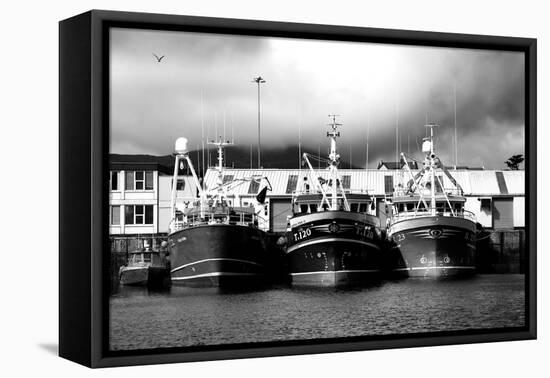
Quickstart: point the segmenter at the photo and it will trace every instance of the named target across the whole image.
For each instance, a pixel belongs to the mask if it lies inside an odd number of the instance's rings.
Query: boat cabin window
[[[322,206],[323,211],[324,211],[328,210],[328,206],[329,208],[328,204],[324,203]]]
[[[306,204],[301,204],[300,207],[300,212],[303,213],[308,213],[308,205]]]
[[[176,182],[176,189],[177,191],[181,191],[185,190],[185,180],[183,179],[178,179]]]
[[[358,212],[359,206],[359,204],[355,203],[351,203],[350,206],[350,211],[353,212]]]
[[[317,206],[316,204],[312,204],[311,206],[310,204],[310,209],[311,213],[316,213],[318,209],[317,210]]]
[[[151,258],[151,253],[146,253],[142,254],[143,258],[143,262],[151,262],[152,256]]]
[[[361,203],[359,206],[359,212],[364,213],[366,213],[368,208],[368,204],[364,203]]]
[[[414,204],[412,203],[407,203],[406,205],[407,211],[414,211]]]

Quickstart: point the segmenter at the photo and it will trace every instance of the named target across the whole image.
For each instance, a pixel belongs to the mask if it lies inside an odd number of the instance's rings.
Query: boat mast
[[[175,147],[176,154],[173,175],[171,199],[171,218],[170,227],[172,232],[175,232],[177,191],[178,169],[179,168],[183,169],[184,160],[186,161],[193,177],[196,186],[198,190],[201,207],[201,216],[203,216],[203,205],[206,199],[205,192],[202,187],[198,178],[191,160],[189,156],[189,152],[187,148],[187,139],[182,137],[181,137],[176,140]]]
[[[338,186],[342,185],[339,178],[338,171],[337,167],[340,161],[340,156],[337,152],[336,142],[336,138],[340,136],[340,132],[336,129],[343,124],[336,123],[336,117],[339,115],[333,114],[328,117],[332,119],[332,123],[328,125],[332,127],[332,131],[327,132],[327,135],[331,140],[329,157],[330,161],[329,169],[332,182],[332,187],[331,202],[330,204],[331,210],[338,210],[337,196]],[[342,186],[342,195],[344,202],[344,206],[347,210],[348,207],[347,200]]]
[[[223,185],[223,173],[224,169],[223,164],[223,155],[225,146],[230,146],[234,144],[227,140],[223,140],[221,135],[217,141],[213,140],[208,142],[209,145],[213,145],[217,147],[218,157],[218,165],[217,169],[218,173],[217,183],[218,185],[217,196],[216,200],[221,202],[221,198],[226,197],[226,189]]]
[[[430,173],[430,179],[431,201],[430,205],[431,209],[431,215],[434,216],[436,215],[436,209],[435,186],[435,173],[436,159],[435,161],[436,156],[434,152],[433,135],[433,128],[439,126],[435,124],[427,124],[426,127],[430,128],[429,147],[429,154],[427,157],[427,161],[429,165]]]

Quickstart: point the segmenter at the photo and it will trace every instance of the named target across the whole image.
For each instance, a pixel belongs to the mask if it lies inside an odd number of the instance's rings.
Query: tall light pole
[[[255,78],[254,77],[252,82],[253,82],[257,83],[258,99],[258,168],[261,168],[261,148],[260,127],[260,84],[267,82],[260,76],[259,76]]]

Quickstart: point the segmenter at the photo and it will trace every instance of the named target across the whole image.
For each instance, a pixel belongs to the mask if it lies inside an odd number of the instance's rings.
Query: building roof
[[[157,171],[164,174],[172,174],[171,168],[156,162],[131,161],[121,162],[113,161],[109,161],[109,169],[112,170],[138,171]]]
[[[463,170],[450,170],[451,174],[463,189],[465,195],[478,196],[524,195],[524,188],[525,172],[520,170],[516,171],[486,170],[479,171]],[[343,180],[345,176],[349,176],[349,187],[353,190],[367,190],[370,195],[384,196],[386,192],[385,183],[387,176],[392,177],[391,181],[395,186],[400,184],[404,187],[410,179],[409,174],[401,169],[392,171],[371,169],[367,170],[361,169],[340,169],[339,172]],[[226,169],[223,174],[227,177],[232,176],[232,179],[241,179],[253,176],[266,176],[272,187],[271,196],[289,196],[289,182],[293,180],[299,185],[309,174],[308,169]],[[216,186],[217,170],[210,169],[206,172],[205,179],[206,186],[211,188]],[[249,192],[250,182],[244,182],[232,192],[239,195],[252,195]],[[442,179],[444,188],[452,188],[453,185],[443,172],[438,171],[437,175]],[[318,175],[324,178],[328,177],[328,170],[319,170]],[[498,182],[497,173],[502,174],[504,185]],[[412,170],[413,175],[419,170]],[[501,190],[505,187],[506,191]]]
[[[396,170],[402,169],[405,165],[405,164],[404,160],[402,160],[398,162],[392,161],[394,162],[388,162],[380,161],[378,164],[377,169],[381,169]],[[416,161],[408,161],[407,163],[410,169],[418,169],[418,165]]]

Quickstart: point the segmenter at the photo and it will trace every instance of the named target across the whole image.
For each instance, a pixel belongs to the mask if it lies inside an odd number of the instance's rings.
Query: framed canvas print
[[[532,39],[102,11],[92,11],[60,22],[60,356],[88,366],[98,367],[527,339],[536,338],[536,118],[536,40]]]

